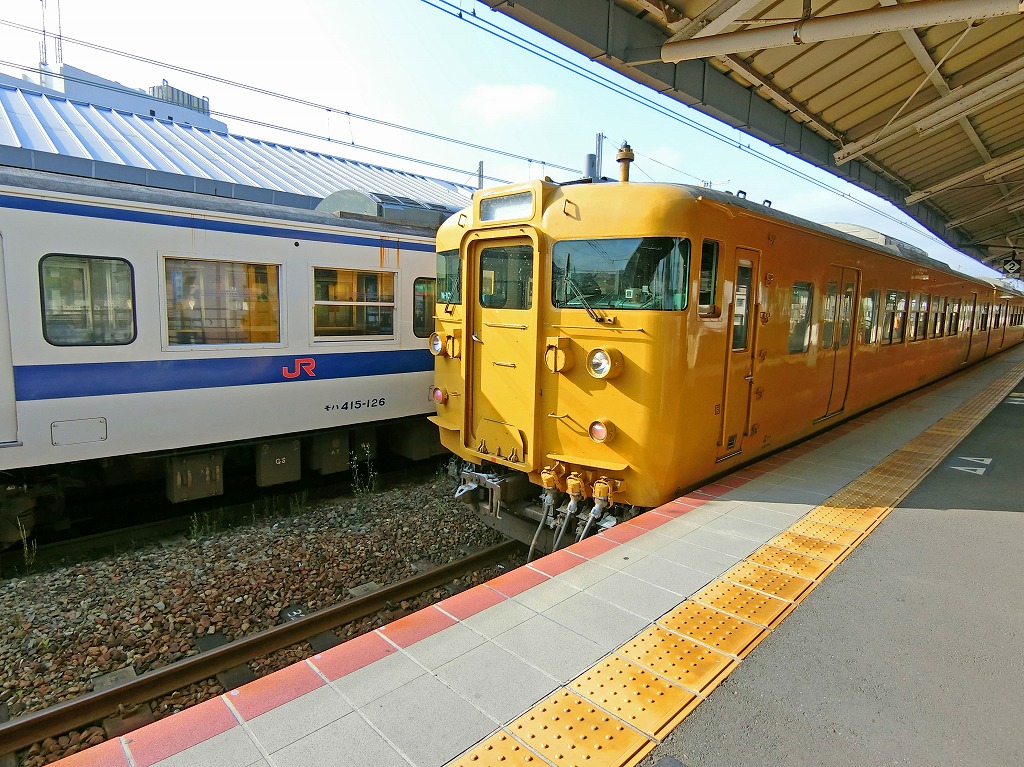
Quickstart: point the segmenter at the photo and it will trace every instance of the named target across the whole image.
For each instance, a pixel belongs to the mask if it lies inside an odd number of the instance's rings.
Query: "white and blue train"
[[[419,458],[437,439],[423,415],[434,410],[427,397],[434,365],[426,345],[433,326],[436,225],[403,223],[367,215],[338,215],[0,167],[0,477],[0,544],[16,541],[50,510],[58,510],[65,489],[74,483],[101,483],[145,475],[163,477],[170,501],[183,501],[223,493],[225,472],[254,470],[257,485],[270,485],[299,479],[303,468],[324,473],[347,470],[352,451],[361,457],[386,438],[394,451]]]

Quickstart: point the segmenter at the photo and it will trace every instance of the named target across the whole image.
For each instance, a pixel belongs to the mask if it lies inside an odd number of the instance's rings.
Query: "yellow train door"
[[[752,400],[754,388],[754,359],[756,340],[757,317],[760,310],[757,287],[760,252],[745,248],[737,248],[732,300],[729,307],[731,334],[727,347],[720,432],[718,440],[718,462],[743,452],[743,437],[749,434]]]
[[[854,315],[860,275],[858,270],[834,265],[829,267],[823,309],[821,341],[818,360],[822,370],[827,372],[831,368],[831,388],[828,403],[824,417],[833,416],[844,409],[849,386],[852,357],[852,329],[855,320]]]
[[[536,250],[530,238],[483,239],[471,244],[467,268],[467,301],[469,308],[468,338],[464,343],[468,353],[467,368],[466,407],[467,427],[464,431],[465,447],[484,456],[489,455],[516,464],[527,463],[529,448],[535,443],[537,390],[537,332],[538,298],[534,295]]]

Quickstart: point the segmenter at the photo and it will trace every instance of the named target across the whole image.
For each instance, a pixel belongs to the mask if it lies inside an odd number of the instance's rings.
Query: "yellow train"
[[[450,218],[438,231],[437,299],[434,336],[435,382],[430,392],[443,445],[469,463],[459,491],[494,528],[548,552],[650,507],[658,506],[710,479],[1024,340],[1024,295],[998,283],[960,275],[912,246],[875,244],[726,193],[688,186],[629,182],[627,156],[620,182],[559,184],[537,181],[476,192],[472,206]]]

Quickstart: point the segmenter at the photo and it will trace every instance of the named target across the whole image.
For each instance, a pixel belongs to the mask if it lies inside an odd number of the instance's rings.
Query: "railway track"
[[[0,757],[23,749],[33,744],[97,722],[115,713],[159,698],[183,687],[205,680],[234,667],[251,662],[331,630],[375,614],[393,604],[416,597],[510,556],[522,547],[520,543],[509,541],[485,549],[448,564],[434,567],[424,572],[363,596],[347,600],[331,607],[285,621],[278,625],[151,671],[106,689],[85,694],[77,698],[0,724]]]

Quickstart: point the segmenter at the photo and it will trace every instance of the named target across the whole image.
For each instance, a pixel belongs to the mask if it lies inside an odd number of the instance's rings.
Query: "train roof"
[[[5,187],[31,192],[52,192],[80,197],[90,197],[129,203],[174,207],[216,214],[232,215],[335,227],[339,226],[378,232],[389,235],[402,235],[434,239],[438,226],[434,223],[390,219],[384,216],[353,212],[327,212],[277,204],[199,194],[192,192],[160,188],[9,167],[0,166],[0,188]]]
[[[462,184],[242,136],[77,101],[0,82],[0,165],[78,176],[313,210],[334,192],[352,190],[374,199],[379,207],[419,209],[436,212],[438,219],[467,205],[474,188]]]

